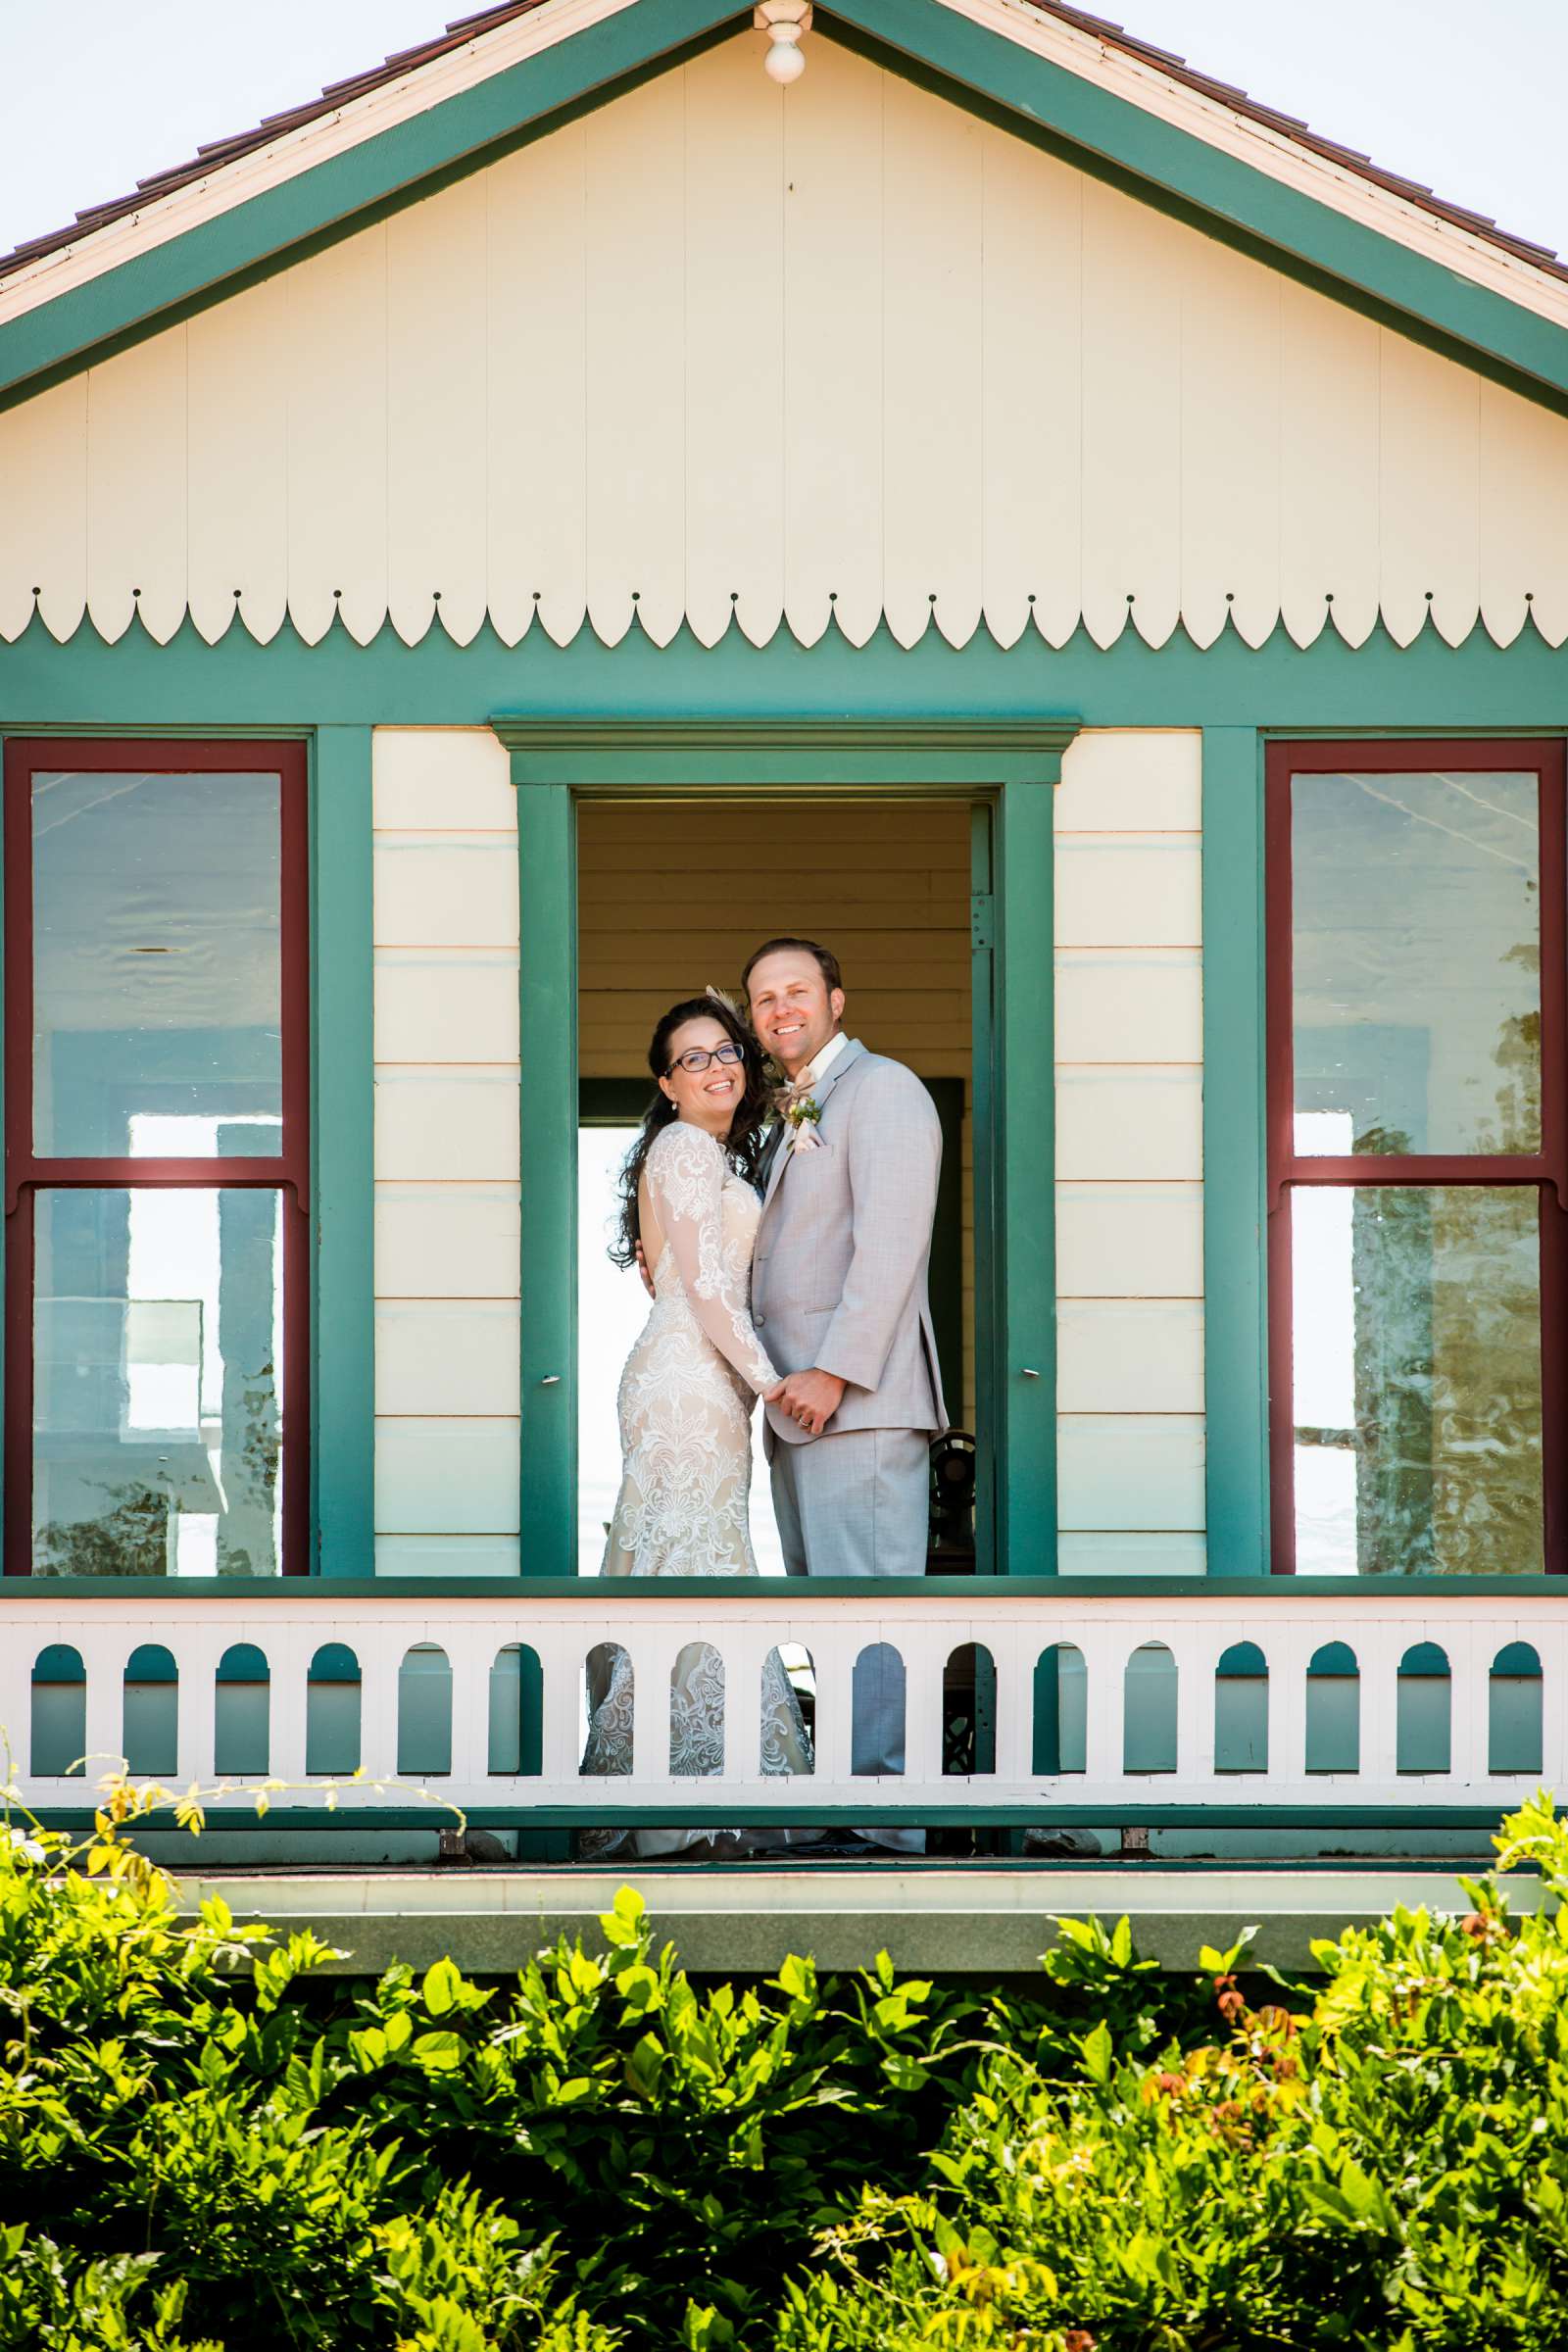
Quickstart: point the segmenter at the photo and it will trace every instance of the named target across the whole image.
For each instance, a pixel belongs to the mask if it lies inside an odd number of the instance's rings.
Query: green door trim
[[[576,822],[573,793],[566,783],[545,783],[518,795],[520,1119],[520,1480],[519,1559],[524,1575],[568,1571],[575,1558],[577,1466],[576,1155],[578,1102],[576,899]]]
[[[521,1130],[522,1309],[521,1561],[524,1574],[557,1574],[575,1557],[575,1127],[577,1103],[574,799],[721,795],[937,796],[996,807],[996,974],[994,1017],[977,1004],[976,1063],[994,1100],[997,1172],[992,1220],[990,1384],[996,1449],[996,1553],[1024,1571],[1054,1573],[1055,1547],[1053,878],[1054,792],[1076,718],[910,716],[892,711],[858,716],[493,716],[490,723],[509,753],[518,799],[523,1100]],[[977,1192],[977,1290],[983,1275]]]

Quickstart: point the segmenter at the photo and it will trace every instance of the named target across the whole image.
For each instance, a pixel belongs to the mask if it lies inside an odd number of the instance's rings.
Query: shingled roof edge
[[[203,143],[188,162],[148,177],[125,195],[84,208],[70,223],[24,240],[0,258],[0,282],[28,267],[269,145],[278,136],[335,113],[348,102],[417,71],[487,32],[548,5],[548,0],[498,0],[498,5],[453,20],[427,41],[388,56],[378,66],[325,86],[318,95],[265,119],[254,128]],[[1286,114],[1189,65],[1185,59],[1063,0],[1026,0],[1026,13],[1056,22],[1139,61],[1217,104],[1542,272],[1568,283],[1568,266],[1552,247],[1496,226],[1495,221],[1372,161],[1369,156],[1313,130],[1302,119]]]

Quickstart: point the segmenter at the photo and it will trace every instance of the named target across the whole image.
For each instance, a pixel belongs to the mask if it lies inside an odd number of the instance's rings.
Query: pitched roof
[[[72,222],[22,243],[0,259],[0,277],[137,211],[141,207],[175,191],[370,92],[448,54],[479,35],[545,6],[547,0],[502,0],[500,4],[449,23],[440,35],[385,58],[381,64],[324,87],[318,95],[263,120],[257,126],[204,143],[190,160],[143,177],[129,193],[78,211]]]
[[[499,4],[449,23],[441,34],[400,52],[248,129],[204,144],[190,160],[143,178],[131,192],[78,212],[73,222],[23,243],[0,259],[0,279],[113,223],[379,88],[444,57],[479,37],[547,5],[547,0],[501,0]],[[1251,98],[1247,92],[1197,70],[1181,57],[1061,0],[1026,0],[1027,13],[1058,22],[1145,65],[1210,101],[1533,267],[1568,283],[1568,269],[1551,248],[1499,227],[1494,220],[1434,193],[1430,187],[1376,165],[1368,156],[1315,132],[1308,124]]]
[[[1435,194],[1432,188],[1377,165],[1365,154],[1316,132],[1303,121],[1255,100],[1245,91],[1194,69],[1184,58],[1132,35],[1121,25],[1065,4],[1065,0],[1030,0],[1035,9],[1101,39],[1124,53],[1152,64],[1171,78],[1253,121],[1441,219],[1465,229],[1518,258],[1568,280],[1568,267],[1551,247],[1500,228],[1494,219]]]

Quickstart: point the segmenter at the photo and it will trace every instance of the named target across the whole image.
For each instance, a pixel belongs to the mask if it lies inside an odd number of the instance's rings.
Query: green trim
[[[1362,305],[1373,305],[1540,393],[1568,397],[1568,330],[1206,142],[933,0],[836,0],[837,32],[852,45],[869,45],[900,71],[939,78],[956,102],[998,111],[1010,128],[1196,220],[1202,228]],[[15,396],[284,265],[305,247],[350,231],[523,142],[560,118],[747,21],[733,0],[641,0],[612,17],[444,101],[22,316],[0,331],[0,384]]]
[[[513,780],[518,787],[568,785],[574,792],[662,797],[673,790],[741,796],[785,787],[793,801],[803,791],[832,798],[874,787],[944,797],[1019,780],[1058,780],[1060,756],[1078,729],[1078,719],[989,712],[912,714],[903,707],[855,718],[830,710],[819,713],[671,715],[660,710],[526,715],[498,712],[488,722],[513,756]]]
[[[1002,1278],[998,1250],[1002,1227],[998,1204],[1001,1134],[997,1056],[997,926],[996,890],[997,813],[994,805],[976,806],[970,810],[971,1010],[971,1156],[972,1166],[976,1472],[975,1494],[975,1562],[978,1573],[993,1574],[1000,1556],[998,1517],[998,1454],[999,1307]]]
[[[1398,649],[1380,625],[1358,650],[1327,631],[1310,648],[1298,648],[1281,626],[1255,651],[1229,628],[1205,651],[1179,630],[1162,649],[1149,648],[1132,629],[1103,651],[1082,629],[1058,652],[1031,632],[1004,650],[982,629],[963,649],[951,648],[933,627],[913,649],[903,649],[884,626],[859,650],[834,632],[806,649],[784,629],[760,649],[734,630],[707,650],[683,627],[663,650],[635,628],[617,647],[606,647],[587,626],[564,649],[534,629],[514,649],[504,646],[487,623],[466,649],[435,628],[408,647],[389,624],[364,648],[338,623],[312,648],[288,624],[266,646],[236,624],[213,647],[188,622],[162,648],[137,623],[111,646],[86,622],[63,645],[36,618],[20,639],[0,646],[0,702],[9,734],[65,730],[302,733],[314,725],[486,725],[491,711],[523,706],[560,723],[621,712],[655,757],[657,722],[672,713],[769,733],[810,714],[842,727],[845,710],[894,710],[909,732],[960,727],[977,744],[998,723],[1098,727],[1242,727],[1301,734],[1552,734],[1568,724],[1568,648],[1550,649],[1530,626],[1510,648],[1497,648],[1479,626],[1460,648],[1449,648],[1430,625],[1408,649]],[[997,776],[1012,767],[1005,732],[991,765]],[[681,756],[666,751],[663,783],[680,779]],[[792,758],[780,781],[803,781],[801,760]]]
[[[332,1578],[367,1574],[373,1560],[374,1393],[373,1151],[372,742],[368,726],[327,725],[317,731],[313,768],[312,916],[313,1227],[316,1245],[313,1322],[312,1446],[314,1567]]]
[[[519,988],[522,1087],[520,1214],[520,1560],[545,1575],[574,1555],[576,1529],[576,1140],[578,1119],[575,810],[568,787],[554,783],[518,796]]]
[[[999,1461],[997,1560],[1019,1573],[1055,1566],[1057,1531],[1055,1218],[1054,1214],[1054,788],[1059,778],[1062,741],[1045,777],[1008,790],[1002,802],[997,830],[996,1087],[999,1103],[996,1192],[1000,1211],[993,1270],[995,1323],[994,1408]]]
[[[1437,1828],[1498,1830],[1511,1804],[1304,1806],[1145,1802],[1136,1791],[1114,1803],[1081,1803],[1054,1792],[1025,1803],[987,1803],[974,1782],[954,1782],[966,1792],[956,1800],[926,1799],[874,1806],[874,1819],[887,1827],[1073,1827],[1115,1829],[1129,1823],[1154,1830],[1427,1831]],[[208,1833],[329,1830],[340,1836],[399,1829],[442,1829],[459,1810],[469,1828],[511,1829],[732,1827],[735,1803],[706,1804],[683,1797],[665,1805],[617,1803],[591,1795],[571,1805],[481,1803],[459,1806],[434,1783],[423,1806],[272,1806],[262,1820],[240,1805],[208,1807],[204,1822]],[[864,1819],[869,1808],[851,1799],[840,1804],[769,1802],[766,1817],[777,1825],[829,1828]],[[87,1808],[37,1807],[40,1825],[78,1833],[92,1829],[95,1817]],[[1348,1871],[1407,1867],[1410,1856],[1335,1856],[1334,1866]],[[1070,1857],[1024,1858],[1020,1867],[1055,1871]],[[136,1832],[175,1827],[155,1818],[134,1824]],[[1007,1858],[985,1857],[977,1866],[990,1871]],[[1166,1776],[1147,1775],[1152,1789]],[[612,1859],[606,1873],[627,1867]],[[1145,1867],[1171,1867],[1160,1857]]]
[[[998,1207],[987,1296],[993,1299],[995,1364],[991,1372],[998,1558],[1007,1559],[1006,1529],[1013,1525],[1055,1565],[1054,1229],[1049,1206],[1054,1146],[1052,795],[1077,720],[990,714],[912,716],[901,709],[864,714],[679,716],[663,714],[494,715],[490,724],[509,752],[518,797],[525,1042],[539,1055],[522,1129],[524,1393],[523,1558],[559,1556],[566,1500],[575,1491],[563,1466],[569,1441],[563,1430],[536,1458],[529,1443],[530,1381],[528,1269],[536,1267],[552,1358],[575,1358],[574,1152],[563,1158],[555,1104],[577,1102],[575,1030],[550,990],[576,992],[575,883],[567,847],[571,818],[553,814],[559,796],[780,792],[834,797],[889,790],[998,803],[999,957],[995,1021],[976,1018],[976,1057],[1017,1063],[1005,1092],[997,1084]],[[530,973],[540,994],[529,1010]]]
[[[1501,1598],[1526,1609],[1533,1600],[1561,1602],[1568,1588],[1562,1576],[1421,1576],[1373,1578],[1236,1576],[1058,1576],[1039,1573],[990,1576],[932,1575],[921,1578],[814,1578],[810,1598],[931,1602],[1050,1601],[1069,1619],[1076,1602],[1140,1598],[1156,1614],[1167,1601],[1205,1600],[1226,1613],[1249,1600],[1290,1603],[1318,1599],[1342,1603],[1347,1628],[1357,1609],[1392,1597],[1439,1603]],[[197,1582],[145,1577],[0,1579],[0,1605],[58,1596],[63,1613],[81,1601],[164,1598],[189,1606],[292,1600],[301,1596],[297,1580],[233,1577]],[[346,1578],[334,1585],[333,1601],[395,1597],[456,1602],[584,1600],[584,1583],[571,1574],[508,1577]],[[763,1604],[772,1592],[785,1615],[800,1606],[800,1591],[777,1578],[712,1577],[620,1580],[615,1587],[613,1607],[690,1599],[748,1599]],[[1428,1609],[1427,1625],[1440,1624],[1444,1611],[1438,1605]]]
[[[1211,1576],[1249,1577],[1269,1565],[1264,1096],[1265,1080],[1261,748],[1255,729],[1207,728],[1202,740],[1203,1218],[1207,1563]]]

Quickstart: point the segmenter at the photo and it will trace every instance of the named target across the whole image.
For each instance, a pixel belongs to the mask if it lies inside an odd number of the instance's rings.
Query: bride
[[[617,1398],[624,1471],[602,1564],[605,1577],[758,1575],[749,1525],[752,1411],[757,1398],[774,1396],[780,1381],[751,1322],[751,1261],[760,1209],[757,1181],[766,1093],[759,1048],[725,1002],[712,996],[675,1004],[657,1024],[648,1058],[658,1089],[621,1173],[621,1214],[612,1260],[629,1269],[640,1251],[652,1273],[653,1308],[624,1367]],[[681,1652],[670,1697],[670,1771],[702,1777],[722,1772],[724,1692],[718,1653],[703,1642]],[[590,1659],[590,1720],[583,1774],[625,1775],[632,1770],[633,1679],[625,1649],[606,1645]],[[591,1832],[582,1841],[585,1854],[629,1852],[646,1859],[699,1847],[726,1857],[796,1841],[788,1830]],[[763,1669],[761,1760],[764,1773],[810,1772],[811,1759],[801,1712],[776,1649]]]

